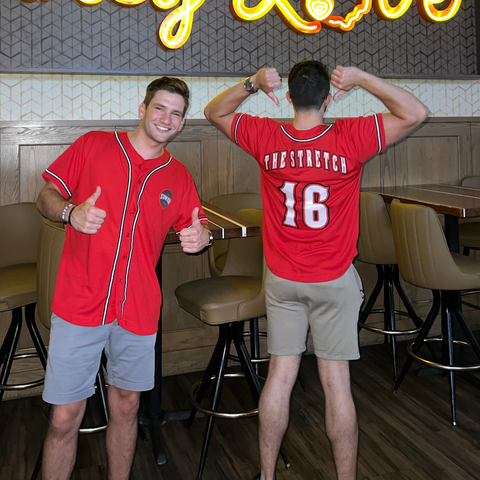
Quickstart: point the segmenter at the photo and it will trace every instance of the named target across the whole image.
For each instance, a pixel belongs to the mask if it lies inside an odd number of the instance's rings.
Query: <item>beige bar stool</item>
[[[480,250],[480,221],[470,221],[464,222],[460,221],[459,226],[459,244],[464,247],[463,255],[469,255],[470,249]],[[462,187],[467,187],[480,190],[480,176],[468,177],[462,181]]]
[[[20,203],[0,207],[0,223],[2,230],[0,237],[0,312],[12,311],[12,318],[10,326],[0,349],[0,362],[3,366],[0,376],[0,402],[6,390],[21,390],[38,386],[43,383],[44,378],[22,384],[7,384],[11,368],[14,360],[38,356],[44,368],[46,364],[46,350],[36,325],[35,318],[36,290],[36,246],[38,236],[43,219],[36,209],[35,203]],[[15,354],[20,336],[22,325],[22,307],[25,307],[25,321],[37,353]]]
[[[401,203],[396,199],[391,206],[392,221],[395,249],[402,277],[410,284],[433,291],[434,299],[432,307],[418,336],[407,348],[409,355],[394,388],[394,392],[398,389],[414,359],[430,366],[445,370],[449,378],[452,424],[456,426],[455,385],[455,372],[480,369],[480,364],[470,365],[458,365],[455,361],[454,345],[471,346],[480,362],[480,346],[470,329],[460,309],[460,290],[468,290],[480,288],[480,262],[462,255],[450,252],[439,220],[434,210],[425,206]],[[442,342],[444,363],[432,362],[420,356],[419,351],[424,342]],[[440,295],[441,291],[442,321],[442,338],[426,338],[437,316],[440,306]],[[456,321],[470,343],[453,338],[452,325]]]
[[[217,343],[202,380],[193,386],[191,394],[192,410],[187,426],[191,426],[197,410],[207,415],[207,423],[197,477],[202,478],[209,446],[214,426],[215,418],[239,418],[252,416],[258,413],[258,408],[242,413],[219,412],[218,409],[224,378],[241,376],[246,378],[256,405],[262,389],[244,342],[244,321],[264,316],[266,312],[263,283],[262,277],[230,275],[205,278],[183,284],[176,289],[175,296],[179,306],[206,324],[219,327],[219,335]],[[231,342],[234,342],[243,373],[226,373]],[[202,407],[201,402],[208,388],[213,381],[214,391],[209,408]],[[288,469],[289,462],[282,446],[281,454]]]
[[[262,237],[239,238],[220,240],[215,241],[213,247],[209,249],[209,264],[211,276],[242,275],[258,277],[262,277],[263,249]],[[261,195],[256,193],[235,193],[217,196],[211,199],[210,203],[224,210],[238,215],[262,227],[262,202]],[[259,374],[259,364],[269,362],[269,357],[260,357],[260,337],[265,337],[267,333],[259,330],[259,323],[258,318],[254,318],[249,321],[250,330],[244,333],[244,337],[250,337],[250,345],[251,359],[254,364],[256,373]],[[231,355],[232,359],[239,361],[235,356]]]
[[[463,254],[467,256],[470,254],[470,250],[480,250],[480,221],[477,219],[473,220],[469,219],[467,220],[460,220],[459,225],[459,243],[463,248]],[[480,190],[480,176],[468,177],[462,181],[462,187],[467,187]],[[463,304],[475,309],[480,310],[479,306],[463,300]],[[462,296],[466,296],[479,293],[480,291],[476,290],[474,291],[468,291],[462,292]]]
[[[419,332],[423,323],[417,316],[400,283],[399,270],[394,246],[391,222],[384,200],[380,195],[367,192],[360,192],[360,213],[359,236],[357,245],[358,255],[356,259],[364,263],[376,265],[378,275],[376,284],[366,304],[359,317],[358,330],[365,329],[377,333],[385,335],[385,341],[390,340],[391,344],[394,378],[397,381],[396,348],[396,337],[400,335],[414,334]],[[397,330],[395,323],[395,314],[410,317],[415,325],[415,328],[404,330]],[[371,326],[366,323],[368,316],[372,313],[384,313],[384,328]],[[397,291],[401,300],[407,311],[395,310],[394,301],[394,286]],[[380,309],[372,309],[383,286],[384,294],[384,306]]]
[[[51,307],[54,294],[56,279],[65,240],[66,232],[63,224],[52,222],[45,220],[41,228],[38,239],[37,254],[37,310],[38,316],[41,322],[46,328],[50,329],[51,325]],[[106,383],[102,368],[99,369],[95,386],[97,395],[100,405],[100,410],[102,418],[102,425],[91,427],[82,427],[79,431],[80,434],[98,433],[98,432],[105,431],[108,419],[108,407],[106,387]],[[41,466],[42,450],[41,450],[30,480],[36,480]]]

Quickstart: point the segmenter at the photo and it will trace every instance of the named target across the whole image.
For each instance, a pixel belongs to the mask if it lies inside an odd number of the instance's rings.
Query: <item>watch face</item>
[[[245,80],[244,85],[245,89],[249,92],[251,93],[254,89],[254,86],[250,79],[249,78]]]

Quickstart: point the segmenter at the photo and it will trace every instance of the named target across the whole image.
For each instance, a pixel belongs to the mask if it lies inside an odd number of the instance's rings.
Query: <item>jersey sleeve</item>
[[[247,114],[238,113],[234,118],[232,125],[231,137],[234,142],[249,154],[256,158],[258,157],[259,146],[268,138],[273,120],[266,118],[253,117]]]
[[[198,216],[200,221],[203,225],[208,225],[208,219],[202,208],[200,200],[193,180],[188,171],[185,168],[185,174],[184,179],[186,186],[184,195],[182,199],[180,211],[173,225],[176,234],[179,234],[183,228],[189,228],[192,224],[192,212],[195,207],[199,208]]]
[[[369,159],[373,155],[379,153],[385,150],[386,146],[385,139],[385,134],[382,114],[377,114],[367,117],[349,118],[335,122],[340,126],[342,133],[344,146],[348,148],[352,156],[362,163]]]
[[[76,189],[82,171],[85,163],[86,155],[86,136],[83,136],[78,139],[45,170],[42,175],[45,181],[51,180],[60,190],[63,196],[67,199],[71,197]]]

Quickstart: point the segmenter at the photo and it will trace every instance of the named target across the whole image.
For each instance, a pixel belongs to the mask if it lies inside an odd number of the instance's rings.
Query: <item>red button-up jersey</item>
[[[95,205],[107,212],[106,220],[96,235],[86,235],[68,227],[53,300],[52,311],[65,320],[76,325],[93,326],[111,323],[116,319],[123,328],[140,335],[150,335],[157,331],[161,302],[161,294],[155,271],[167,232],[172,225],[177,232],[191,225],[192,209],[200,207],[199,217],[203,224],[207,221],[202,209],[194,183],[187,169],[166,151],[160,158],[144,160],[130,144],[127,133],[91,132],[81,137],[43,173],[44,179],[55,183],[65,198],[71,197],[72,203],[81,204],[95,192],[97,185],[103,190]]]

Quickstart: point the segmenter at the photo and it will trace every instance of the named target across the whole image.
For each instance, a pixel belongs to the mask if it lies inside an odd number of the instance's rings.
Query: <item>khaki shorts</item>
[[[309,327],[312,335],[316,356],[323,359],[334,360],[354,360],[359,358],[359,352],[357,328],[359,310],[364,298],[362,283],[353,263],[343,276],[333,281],[314,283],[295,282],[278,277],[267,269],[265,286],[268,332],[267,338],[268,350],[270,354],[282,356],[291,356],[300,354],[306,350],[306,341]]]

